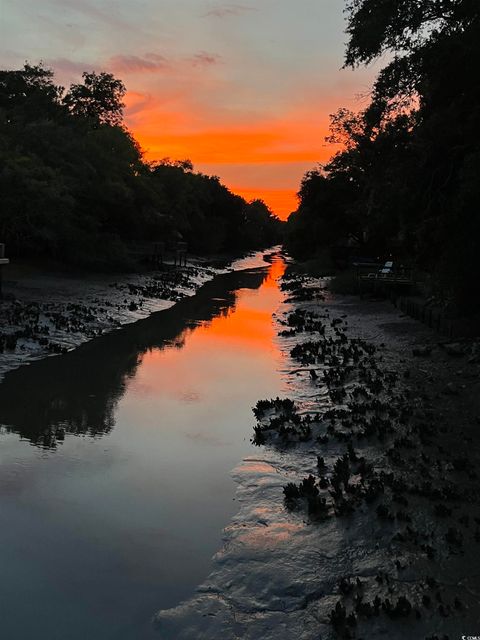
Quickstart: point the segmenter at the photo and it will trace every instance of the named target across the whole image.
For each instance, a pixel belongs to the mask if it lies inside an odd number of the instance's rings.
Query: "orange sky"
[[[262,198],[278,216],[284,218],[297,207],[298,182],[306,169],[328,158],[333,151],[322,143],[328,129],[323,122],[313,123],[301,118],[297,121],[289,120],[263,123],[259,125],[240,127],[235,126],[218,128],[211,125],[200,131],[186,129],[180,132],[175,128],[170,132],[157,134],[157,131],[165,130],[165,123],[175,118],[146,111],[139,119],[133,117],[131,125],[132,131],[144,150],[147,159],[158,160],[168,156],[174,159],[190,158],[197,169],[209,174],[218,175],[231,190],[249,200]],[[188,114],[179,114],[179,119],[188,118]],[[297,169],[292,177],[292,164]],[[127,106],[132,99],[127,95]]]
[[[367,94],[376,69],[342,70],[345,43],[344,0],[272,0],[229,2],[214,0],[44,0],[33,7],[31,0],[17,0],[4,2],[0,22],[0,52],[5,68],[21,67],[26,59],[34,63],[41,60],[54,69],[57,81],[66,86],[79,80],[83,71],[107,71],[122,79],[127,88],[125,120],[149,159],[190,159],[198,171],[217,176],[231,189],[249,199],[262,198],[282,218],[296,208],[295,194],[306,171],[329,158],[335,150],[324,143],[330,115],[340,107],[360,109],[363,101],[356,96]]]
[[[340,104],[352,106],[353,98],[340,95],[318,96],[310,92],[308,104],[292,104],[278,113],[252,116],[246,113],[245,121],[237,114],[236,119],[214,122],[215,112],[201,113],[198,108],[192,108],[187,101],[172,101],[172,106],[152,97],[130,92],[126,97],[126,118],[129,126],[140,143],[147,159],[158,160],[167,157],[174,159],[191,159],[196,170],[218,176],[231,190],[249,200],[262,198],[278,216],[284,219],[297,207],[297,193],[303,174],[318,163],[327,161],[337,149],[324,141],[328,132],[329,116]]]

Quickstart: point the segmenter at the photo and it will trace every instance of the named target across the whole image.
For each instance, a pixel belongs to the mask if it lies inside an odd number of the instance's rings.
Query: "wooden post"
[[[156,267],[163,264],[164,257],[165,251],[165,242],[158,241],[153,243],[153,262]]]
[[[174,254],[174,263],[176,267],[178,258],[178,266],[182,266],[186,266],[187,262],[186,263],[187,257],[186,259],[187,253],[187,248],[188,246],[186,242],[177,241]]]
[[[0,244],[0,300],[3,296],[2,288],[3,274],[3,266],[9,263],[9,259],[5,258],[5,244],[1,243]]]

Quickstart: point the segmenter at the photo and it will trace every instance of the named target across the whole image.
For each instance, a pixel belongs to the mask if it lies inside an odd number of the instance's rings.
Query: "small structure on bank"
[[[5,245],[4,243],[0,243],[0,298],[4,297],[3,296],[2,289],[3,271],[3,267],[8,264],[10,263],[9,259],[5,257]]]
[[[183,241],[175,240],[173,241],[156,241],[145,244],[132,246],[130,249],[130,254],[136,261],[146,263],[156,268],[162,268],[166,266],[168,261],[172,261],[175,267],[187,266],[188,244]]]
[[[414,283],[413,269],[403,265],[397,266],[390,260],[382,264],[361,262],[355,263],[357,280],[360,294],[368,288],[373,290],[376,293],[381,291],[401,289],[405,290],[411,288]]]

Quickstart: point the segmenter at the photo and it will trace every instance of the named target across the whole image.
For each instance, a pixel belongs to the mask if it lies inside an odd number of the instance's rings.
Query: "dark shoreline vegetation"
[[[190,252],[198,254],[234,253],[271,246],[278,241],[282,223],[261,200],[247,202],[224,186],[217,177],[195,172],[189,160],[147,162],[139,145],[123,123],[123,97],[126,91],[122,82],[109,73],[84,73],[81,83],[71,85],[67,91],[55,83],[53,71],[41,65],[25,64],[24,69],[0,71],[0,241],[7,244],[10,258],[47,259],[93,269],[127,269],[136,267],[133,248],[144,243],[186,241]]]
[[[295,258],[310,261],[311,269],[320,264],[326,272],[339,264],[344,266],[356,258],[393,259],[398,263],[413,265],[425,277],[427,294],[462,314],[479,314],[480,298],[477,294],[480,271],[478,256],[480,245],[480,76],[471,70],[478,68],[480,57],[480,6],[470,0],[386,0],[350,0],[347,4],[347,45],[345,66],[355,68],[386,55],[388,62],[378,75],[372,89],[368,106],[357,113],[342,108],[332,116],[330,141],[343,147],[329,162],[310,171],[304,176],[299,193],[299,208],[288,220],[285,245]]]

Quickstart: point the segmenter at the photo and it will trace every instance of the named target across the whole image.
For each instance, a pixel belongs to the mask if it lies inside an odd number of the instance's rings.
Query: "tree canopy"
[[[130,245],[155,240],[168,242],[181,237],[197,252],[235,251],[269,245],[277,240],[280,222],[264,204],[261,208],[258,202],[249,203],[231,192],[216,178],[195,171],[190,160],[150,162],[146,161],[138,144],[123,122],[123,99],[126,89],[121,81],[108,73],[84,72],[82,82],[65,89],[55,83],[53,71],[42,66],[26,64],[21,70],[0,70],[0,240],[9,244],[9,254],[52,258],[62,261],[95,267],[126,267],[129,263]]]
[[[121,80],[117,79],[111,74],[103,72],[99,74],[94,72],[90,73],[82,73],[83,83],[73,84],[63,98],[63,103],[74,116],[88,118],[101,124],[116,126],[122,126],[124,104],[122,100],[126,92],[126,88]]]
[[[366,64],[386,53],[388,62],[375,79],[369,104],[357,114],[342,108],[332,116],[330,142],[342,143],[342,149],[321,170],[307,173],[301,185],[299,210],[289,222],[289,246],[298,255],[311,255],[323,247],[339,245],[349,236],[358,239],[357,253],[378,255],[394,253],[431,273],[443,295],[461,307],[473,309],[476,303],[467,293],[480,276],[478,259],[480,223],[480,136],[480,76],[476,71],[480,63],[480,5],[472,0],[353,0],[347,3],[347,46],[345,60],[347,66]],[[312,247],[312,236],[318,237],[318,244]]]

